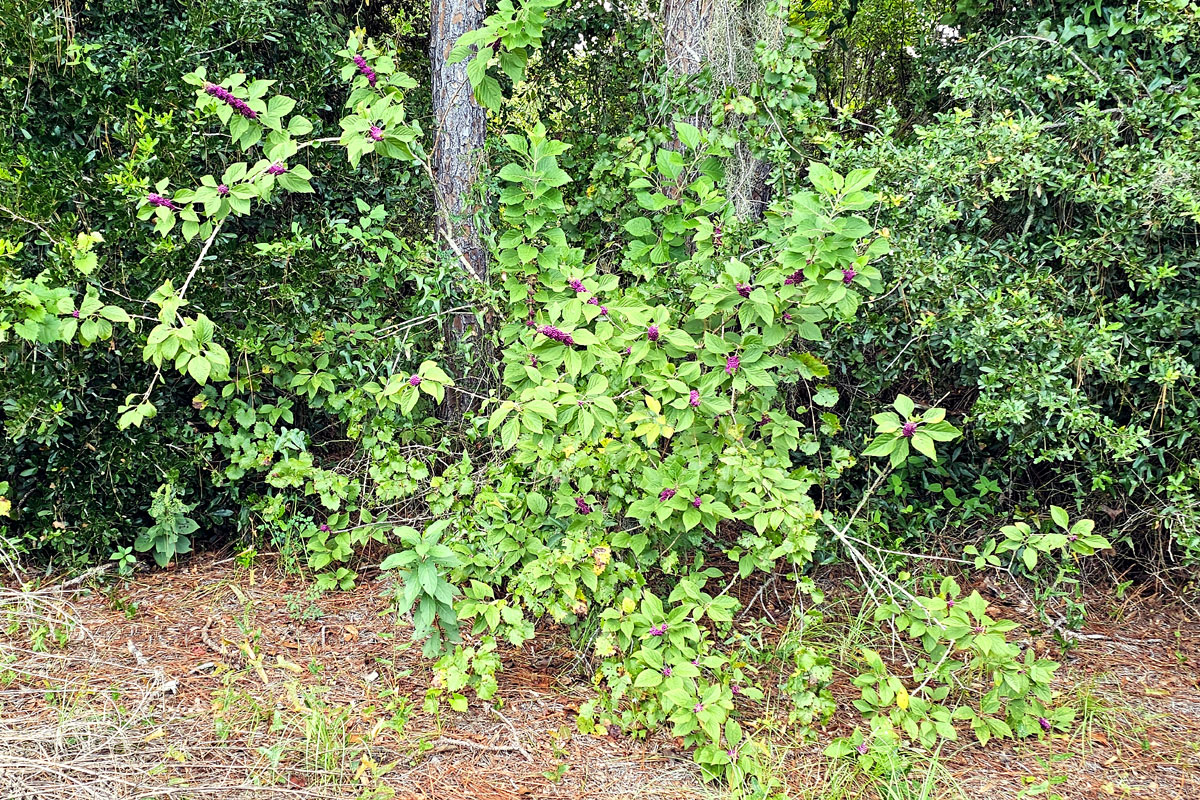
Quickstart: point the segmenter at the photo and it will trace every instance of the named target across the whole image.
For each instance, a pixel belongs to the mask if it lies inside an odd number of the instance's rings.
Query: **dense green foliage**
[[[1176,566],[1200,559],[1196,255],[1200,9],[1182,0],[1115,8],[1029,5],[1003,12],[965,2],[936,16],[917,3],[744,8],[748,31],[772,31],[738,53],[739,75],[670,76],[644,8],[506,1],[455,50],[489,116],[489,168],[476,187],[493,264],[485,285],[433,233],[428,63],[413,9],[264,0],[218,3],[99,4],[76,11],[37,0],[6,0],[0,78],[0,357],[3,361],[0,520],[9,547],[67,568],[149,552],[160,567],[204,544],[231,540],[274,548],[326,590],[353,586],[361,563],[381,563],[402,612],[444,678],[427,699],[464,711],[468,686],[483,701],[496,693],[497,640],[526,643],[543,623],[567,623],[596,666],[597,700],[581,711],[580,727],[669,728],[691,746],[707,774],[759,793],[772,790],[746,702],[762,696],[753,669],[732,652],[737,583],[785,580],[820,600],[808,573],[815,562],[850,560],[877,601],[873,619],[891,624],[918,655],[904,665],[863,653],[861,729],[829,752],[872,760],[907,742],[928,748],[967,729],[979,740],[1047,734],[1072,722],[1048,689],[1056,665],[1007,639],[1016,624],[988,617],[986,601],[948,577],[919,585],[896,559],[908,548],[967,554],[965,565],[1042,577],[1048,592],[1072,585],[1082,559],[1114,542],[1143,564]],[[801,737],[833,714],[826,657],[802,647],[785,690]],[[772,201],[761,217],[738,211],[748,156],[761,161]],[[449,321],[465,310],[475,315],[468,335],[452,335]]]

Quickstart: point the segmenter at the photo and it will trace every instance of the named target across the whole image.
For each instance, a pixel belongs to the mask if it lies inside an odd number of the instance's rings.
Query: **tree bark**
[[[476,280],[487,281],[488,253],[471,218],[477,208],[470,201],[470,192],[481,172],[486,132],[486,111],[475,102],[466,71],[467,60],[452,65],[447,62],[450,53],[461,35],[482,25],[485,16],[483,0],[431,0],[430,54],[432,79],[432,106],[437,123],[432,159],[432,165],[438,230],[451,244]]]
[[[664,26],[664,39],[667,69],[675,75],[692,75],[701,71],[707,56],[705,44],[711,22],[711,0],[663,0],[661,10]]]
[[[458,40],[464,33],[481,27],[485,18],[484,0],[431,0],[430,56],[431,66],[432,106],[436,122],[431,169],[435,197],[437,238],[445,242],[475,280],[486,284],[488,277],[488,253],[473,218],[480,206],[472,200],[473,190],[485,166],[486,110],[475,101],[466,70],[469,59],[450,65],[448,58]],[[445,367],[457,374],[455,383],[479,392],[487,382],[487,366],[493,356],[485,337],[476,329],[474,356],[465,363],[444,363]],[[448,314],[442,333],[448,342],[461,344],[473,327],[477,328],[477,315],[471,311]],[[447,421],[456,419],[476,404],[470,396],[451,390],[437,412],[438,417]]]
[[[704,66],[707,55],[706,43],[711,22],[711,8],[713,0],[662,0],[661,12],[664,28],[664,45],[666,65],[669,73],[675,76],[690,76],[700,72]],[[705,108],[700,108],[695,113],[681,118],[696,127],[703,128],[709,123]],[[673,149],[681,150],[682,146],[676,138]]]

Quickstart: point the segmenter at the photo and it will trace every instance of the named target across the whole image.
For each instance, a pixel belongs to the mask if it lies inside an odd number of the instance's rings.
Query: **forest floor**
[[[533,648],[502,650],[498,712],[472,697],[468,713],[422,710],[433,675],[395,616],[378,580],[362,580],[356,590],[312,596],[302,580],[260,560],[254,569],[199,554],[177,569],[140,575],[128,582],[33,591],[0,590],[0,797],[4,800],[114,800],[118,798],[571,798],[718,798],[722,789],[702,783],[689,755],[664,733],[637,740],[618,733],[581,735],[573,720],[580,705],[594,695],[586,665],[563,631],[541,630]],[[876,799],[1061,797],[1065,799],[1114,798],[1200,798],[1200,617],[1191,605],[1134,592],[1121,600],[1099,595],[1089,602],[1090,618],[1066,653],[1046,634],[1032,640],[1039,652],[1064,662],[1056,678],[1057,701],[1077,707],[1075,731],[1038,742],[947,742],[936,755],[916,755],[882,775],[821,755],[831,738],[846,734],[856,717],[849,671],[839,668],[834,690],[840,711],[814,742],[793,741],[781,732],[771,739],[776,772],[788,797]],[[854,639],[856,594],[829,577],[823,626],[812,633],[847,657],[862,641]],[[745,638],[769,654],[775,632],[763,624]],[[997,601],[990,614],[1022,620],[1022,608]],[[782,677],[759,672],[769,702]]]

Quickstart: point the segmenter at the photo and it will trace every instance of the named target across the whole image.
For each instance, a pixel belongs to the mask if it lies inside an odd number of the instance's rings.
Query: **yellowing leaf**
[[[896,692],[896,704],[899,709],[904,710],[908,709],[910,700],[909,695],[904,687],[901,686]]]
[[[655,415],[661,413],[661,405],[658,400],[648,395],[646,395],[644,399],[647,406]]]

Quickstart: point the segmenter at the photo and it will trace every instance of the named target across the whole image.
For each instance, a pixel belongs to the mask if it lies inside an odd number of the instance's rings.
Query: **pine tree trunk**
[[[675,76],[696,75],[703,67],[708,54],[706,45],[711,18],[711,5],[714,0],[662,0],[661,11],[664,27],[664,44],[666,64],[669,72]],[[703,108],[689,115],[679,118],[699,128],[707,127],[708,115]],[[683,149],[677,139],[674,144],[675,149]]]
[[[475,102],[466,72],[467,60],[452,65],[447,63],[450,52],[461,35],[482,25],[485,16],[483,0],[431,0],[430,54],[432,78],[432,106],[437,121],[432,164],[439,229],[449,240],[476,280],[487,281],[487,252],[471,219],[476,208],[470,203],[470,191],[480,174],[486,131],[486,111]]]
[[[432,105],[436,122],[432,161],[438,240],[450,248],[475,280],[486,283],[488,275],[488,253],[473,219],[479,205],[472,201],[473,190],[485,167],[483,160],[486,132],[486,111],[475,101],[466,70],[469,59],[453,64],[447,63],[450,54],[461,35],[481,26],[485,17],[484,0],[431,0],[430,59],[431,63]],[[455,377],[456,384],[480,392],[487,383],[488,366],[493,353],[478,329],[473,344],[474,354],[468,363],[444,363]],[[461,342],[476,325],[477,315],[471,311],[448,314],[442,333],[448,342]],[[443,420],[455,420],[474,405],[471,396],[450,391],[436,413]]]
[[[664,26],[664,43],[666,63],[669,72],[677,76],[693,75],[701,71],[710,55],[707,46],[710,28],[713,23],[713,3],[717,0],[662,0],[661,13]],[[766,184],[770,174],[770,166],[757,159],[750,159],[751,186],[746,199],[738,204],[738,215],[753,220],[761,217],[770,201],[770,187]],[[710,120],[703,109],[683,119],[696,127],[705,128]],[[677,139],[674,148],[682,149]]]
[[[664,26],[664,39],[667,69],[675,75],[693,75],[700,71],[707,57],[705,44],[711,19],[711,0],[663,0],[661,10]]]

